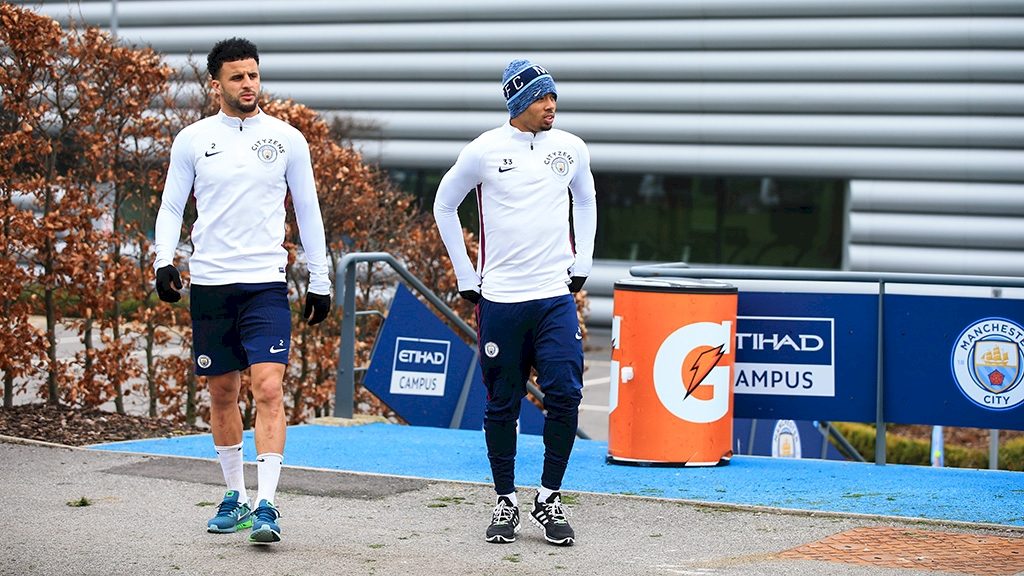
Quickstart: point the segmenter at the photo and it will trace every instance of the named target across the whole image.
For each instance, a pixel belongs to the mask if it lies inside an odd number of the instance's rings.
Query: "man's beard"
[[[243,104],[240,99],[224,97],[226,102],[231,107],[243,113],[250,113],[256,110],[258,103],[258,97],[253,100],[252,104]]]

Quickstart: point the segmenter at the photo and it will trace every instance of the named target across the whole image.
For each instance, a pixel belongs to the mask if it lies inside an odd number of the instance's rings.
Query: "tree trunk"
[[[13,407],[14,383],[14,378],[12,374],[5,372],[4,377],[4,408],[9,409]]]
[[[121,415],[125,415],[124,398],[124,390],[122,384],[122,380],[120,376],[116,376],[111,379],[115,389],[115,408],[117,413]],[[112,331],[112,341],[119,343],[121,338],[120,315],[119,313],[120,303],[119,299],[115,296],[113,306],[114,304]]]
[[[56,313],[53,283],[55,246],[53,237],[47,236],[43,242],[42,260],[43,276],[46,280],[44,284],[44,302],[46,321],[47,358],[49,363],[47,378],[48,405],[55,406],[59,405],[58,374],[56,328]],[[47,216],[52,212],[53,192],[48,188],[44,197],[43,216]],[[53,155],[51,154],[49,169],[52,175],[53,167]]]
[[[115,288],[112,305],[112,341],[120,344],[121,332],[120,288]],[[119,263],[121,254],[120,247],[120,220],[118,214],[119,199],[115,193],[115,200],[113,204],[112,225],[114,237],[113,242],[114,249],[113,256],[113,263]],[[125,415],[124,400],[124,389],[120,375],[110,379],[115,387],[115,407],[117,414]]]
[[[193,427],[196,424],[197,414],[197,377],[193,369],[188,369],[187,386],[186,411],[186,423]]]
[[[13,404],[13,375],[9,372],[5,371],[4,376],[4,408],[12,408]],[[8,245],[4,247],[4,258],[11,258],[7,248],[10,245],[11,231],[10,219],[4,219],[4,225],[3,238],[8,240]],[[11,318],[10,310],[13,304],[9,301],[5,301],[3,305],[3,318]],[[8,205],[11,201],[11,196],[5,187],[3,202]]]
[[[149,323],[146,328],[145,341],[146,369],[147,390],[149,397],[149,416],[154,418],[157,417],[157,387],[155,369],[154,345],[156,328],[153,323]]]
[[[49,368],[47,376],[47,394],[48,392],[47,404],[53,406],[59,405],[58,375],[56,329],[56,318],[53,287],[46,287],[44,293],[44,301],[46,320],[47,357],[49,362]]]
[[[91,310],[87,310],[88,315],[85,319],[82,340],[85,352],[84,363],[84,376],[85,382],[92,386],[98,386],[98,381],[97,376],[94,371],[94,362],[95,348],[93,332],[94,321],[91,315]]]

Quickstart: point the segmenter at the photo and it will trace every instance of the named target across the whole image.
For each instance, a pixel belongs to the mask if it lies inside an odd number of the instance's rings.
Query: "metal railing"
[[[902,273],[854,271],[710,267],[690,267],[686,262],[634,266],[630,268],[630,275],[641,277],[691,277],[709,279],[761,280],[780,281],[822,281],[874,283],[878,285],[878,313],[877,354],[875,463],[881,465],[886,461],[886,438],[883,401],[884,381],[884,358],[883,354],[884,332],[884,301],[886,284],[906,284],[991,287],[995,298],[1001,295],[1000,289],[1005,287],[1024,288],[1024,278],[995,276],[967,276],[943,274]],[[997,467],[997,462],[991,455],[996,454],[995,441],[990,442],[990,469]],[[989,433],[997,440],[999,431],[993,430]]]
[[[334,417],[352,418],[353,413],[355,382],[355,372],[361,370],[355,366],[355,318],[357,314],[355,301],[356,283],[356,265],[360,263],[385,263],[393,270],[411,287],[421,294],[472,342],[473,357],[459,396],[449,427],[458,428],[463,416],[478,362],[477,333],[418,278],[389,253],[381,252],[349,253],[340,260],[339,268],[343,273],[343,283],[335,288],[343,309],[340,347],[335,396]],[[544,394],[532,383],[526,382],[527,390],[543,404]],[[589,438],[582,429],[577,428],[577,437]]]

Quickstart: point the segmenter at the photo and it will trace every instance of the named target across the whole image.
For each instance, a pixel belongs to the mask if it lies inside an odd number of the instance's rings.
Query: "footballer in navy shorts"
[[[253,364],[263,362],[288,363],[291,328],[291,317],[287,295],[287,285],[282,282],[269,283],[237,284],[210,286],[192,284],[190,292],[190,307],[192,319],[194,355],[197,375],[215,375],[244,369]]]
[[[219,101],[220,111],[183,128],[174,139],[155,231],[156,289],[162,301],[177,302],[184,284],[173,260],[180,240],[184,208],[191,198],[195,199],[196,219],[190,231],[193,248],[188,264],[192,282],[190,293],[196,373],[206,377],[210,399],[210,428],[227,489],[214,517],[205,523],[209,533],[230,533],[250,528],[249,542],[264,545],[282,540],[276,494],[287,432],[283,398],[283,381],[288,361],[291,322],[286,280],[288,253],[284,246],[287,197],[295,214],[310,280],[303,315],[311,326],[326,319],[331,303],[325,236],[308,143],[298,129],[263,112],[258,105],[261,83],[257,46],[243,38],[231,38],[216,43],[206,58],[211,92]],[[251,502],[244,483],[240,405],[241,371],[249,370],[250,389],[256,410],[254,437],[257,456],[258,494]]]

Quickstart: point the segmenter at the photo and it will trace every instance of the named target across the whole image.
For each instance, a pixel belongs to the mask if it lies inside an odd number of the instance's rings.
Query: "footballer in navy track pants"
[[[511,120],[485,132],[468,144],[438,186],[433,212],[457,278],[459,295],[477,305],[480,359],[488,395],[484,420],[485,436],[496,492],[496,503],[485,539],[493,543],[514,543],[520,525],[514,471],[519,410],[532,369],[536,369],[545,411],[543,473],[530,517],[541,528],[548,543],[572,546],[576,536],[568,523],[559,492],[575,438],[582,387],[582,344],[574,294],[580,291],[592,268],[597,217],[596,194],[587,145],[578,136],[553,128],[557,98],[555,82],[547,69],[526,60],[514,60],[505,68],[501,83]],[[475,266],[468,255],[457,207],[474,191],[480,216],[478,257]]]
[[[539,300],[507,304],[481,300],[477,309],[483,378],[487,391],[484,426],[490,463],[497,493],[505,495],[514,491],[514,466],[516,451],[516,425],[531,369],[535,365],[538,375],[537,383],[544,396],[545,419],[544,430],[545,453],[541,484],[553,490],[560,488],[574,442],[578,421],[578,408],[582,398],[583,353],[581,332],[577,317],[575,299],[567,294]]]

